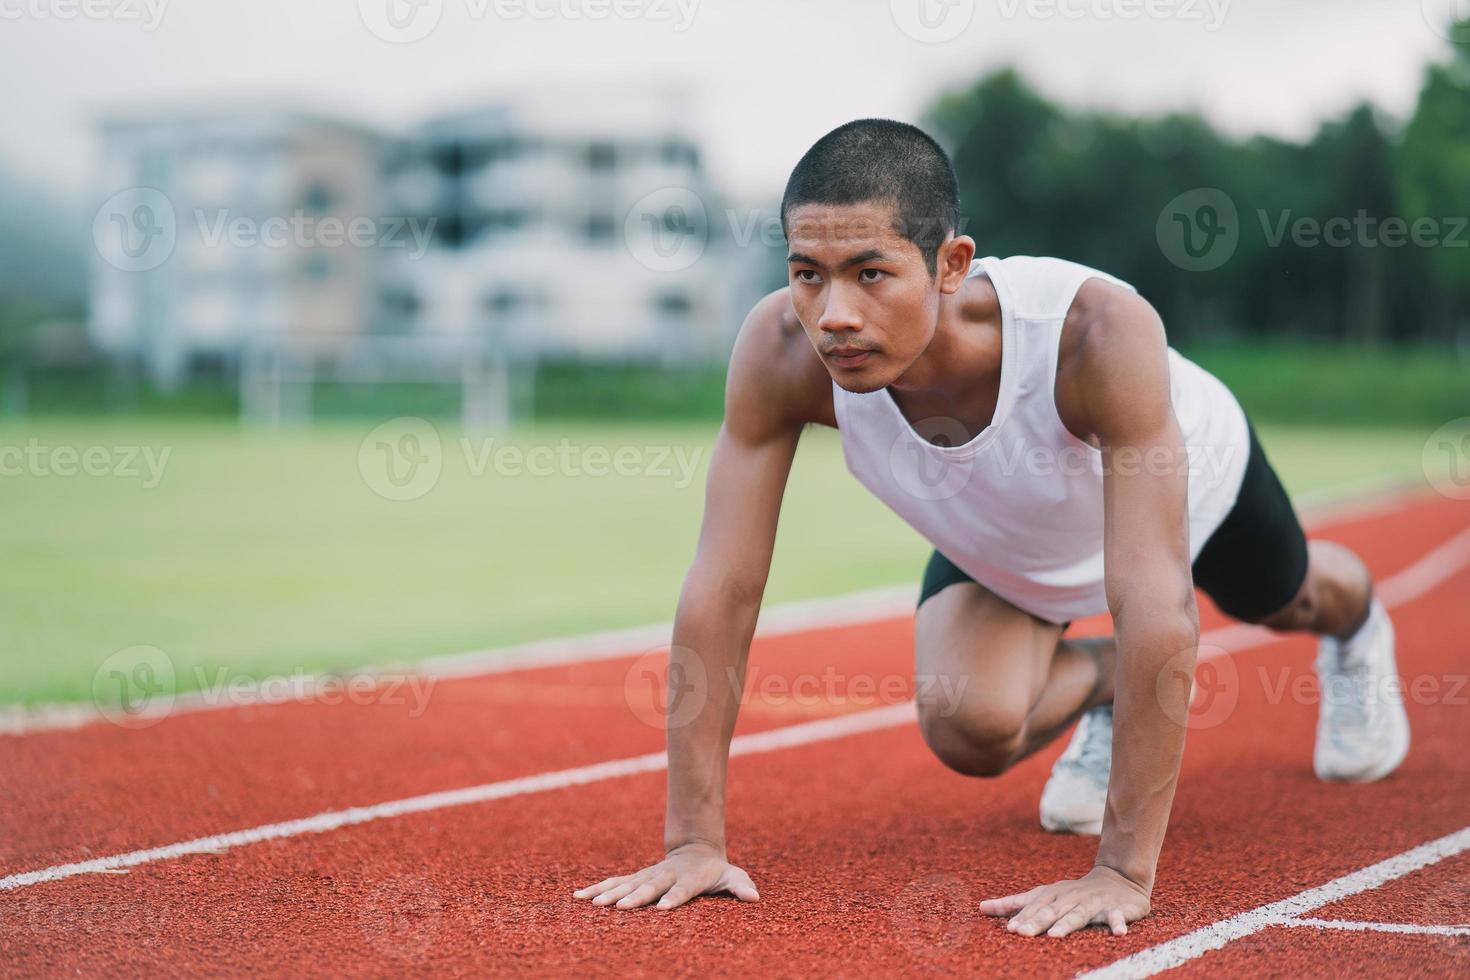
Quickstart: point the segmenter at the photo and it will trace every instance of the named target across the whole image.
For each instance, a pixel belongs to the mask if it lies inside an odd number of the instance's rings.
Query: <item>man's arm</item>
[[[1192,681],[1199,639],[1199,625],[1190,561],[1188,510],[1188,455],[1171,403],[1167,349],[1162,325],[1150,304],[1130,293],[1119,296],[1113,314],[1093,341],[1092,356],[1083,358],[1084,373],[1096,387],[1090,415],[1104,453],[1105,580],[1118,654],[1114,707],[1114,763],[1097,865],[1114,871],[1151,894],[1158,856],[1164,840],[1184,748],[1191,685],[1159,683],[1180,673]]]
[[[1192,678],[1199,633],[1189,556],[1186,449],[1171,405],[1167,348],[1162,325],[1149,303],[1127,290],[1093,279],[1080,290],[1073,342],[1064,334],[1063,345],[1068,367],[1058,375],[1058,409],[1071,432],[1094,440],[1103,453],[1106,588],[1118,652],[1114,707],[1113,764],[1101,841],[1093,871],[1082,879],[1044,887],[991,904],[1009,903],[1001,914],[1015,914],[1009,928],[1026,935],[1064,935],[1090,924],[1105,924],[1122,934],[1128,922],[1148,914],[1157,860],[1165,834],[1183,752],[1189,695],[1188,684],[1160,684],[1164,671]]]
[[[765,298],[750,314],[737,339],[727,378],[725,420],[717,437],[707,479],[705,509],[695,559],[684,580],[675,619],[669,669],[668,734],[668,791],[663,860],[634,874],[611,878],[574,893],[597,904],[631,909],[656,902],[659,909],[674,908],[701,894],[725,891],[752,902],[759,896],[747,873],[726,861],[725,788],[729,748],[738,713],[749,649],[770,564],[782,496],[803,423],[825,418],[820,399],[830,399],[830,380],[799,328],[792,330],[785,290]]]

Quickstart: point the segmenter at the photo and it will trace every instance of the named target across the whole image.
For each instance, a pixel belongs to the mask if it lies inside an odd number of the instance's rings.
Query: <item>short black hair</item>
[[[950,234],[958,231],[960,219],[957,181],[950,159],[937,142],[917,126],[889,119],[870,118],[851,121],[826,134],[805,153],[790,175],[781,204],[782,228],[790,237],[786,219],[791,208],[806,204],[847,205],[873,201],[893,203],[895,232],[920,248],[931,276],[937,275],[937,251]]]

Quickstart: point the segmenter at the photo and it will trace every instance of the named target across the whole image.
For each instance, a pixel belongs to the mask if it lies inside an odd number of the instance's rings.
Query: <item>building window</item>
[[[514,137],[507,136],[495,139],[487,140],[482,146],[485,164],[495,163],[514,160],[520,157],[527,149],[527,144],[525,140]]]
[[[309,282],[322,282],[330,278],[333,272],[330,258],[322,252],[316,252],[307,256],[303,266],[305,277]]]
[[[457,143],[446,143],[433,148],[433,158],[436,168],[444,175],[448,177],[457,177],[462,174],[465,168],[465,156],[462,146]]]
[[[654,300],[654,309],[658,315],[671,318],[687,318],[693,311],[693,303],[687,294],[680,292],[665,292],[657,295]]]
[[[530,215],[528,211],[520,209],[501,209],[488,212],[486,216],[486,223],[492,231],[513,231],[521,228],[529,223]]]
[[[489,142],[482,141],[463,144],[461,161],[463,171],[468,174],[473,173],[480,170],[492,162],[493,144]]]
[[[466,225],[459,214],[447,214],[440,216],[435,228],[435,235],[436,241],[442,243],[446,248],[455,249],[462,247],[467,238],[467,230]]]
[[[544,313],[550,305],[550,297],[544,290],[533,287],[499,286],[484,296],[483,307],[486,312],[499,315]]]
[[[327,184],[321,181],[313,181],[306,189],[303,195],[302,207],[304,211],[314,214],[323,214],[327,212],[334,206],[335,198]]]
[[[524,305],[524,298],[514,290],[497,290],[485,299],[485,305],[488,311],[497,316],[509,316],[513,314]]]
[[[662,162],[669,165],[675,165],[686,164],[692,167],[697,164],[697,151],[687,143],[676,140],[668,140],[661,145],[659,155]]]
[[[409,324],[418,316],[422,305],[417,295],[408,289],[395,287],[383,290],[378,297],[383,316],[384,325],[381,332],[390,333],[404,332]]]
[[[587,166],[594,171],[609,171],[615,168],[617,161],[617,153],[616,148],[612,143],[599,141],[590,144],[587,151]]]
[[[586,221],[584,228],[586,237],[591,244],[604,245],[611,243],[616,238],[616,222],[612,216],[604,213],[599,213],[590,216]]]
[[[695,220],[681,205],[673,204],[666,208],[658,218],[658,224],[662,226],[663,232],[669,235],[684,236],[693,236],[699,234],[701,230],[697,225]]]

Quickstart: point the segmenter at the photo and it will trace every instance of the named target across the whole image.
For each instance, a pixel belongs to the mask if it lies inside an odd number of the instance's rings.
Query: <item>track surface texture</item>
[[[623,975],[1068,976],[1114,966],[1114,975],[1257,976],[1370,975],[1470,976],[1470,851],[1463,848],[1296,914],[1262,920],[1208,950],[1214,926],[1331,883],[1470,826],[1470,564],[1444,550],[1470,527],[1470,504],[1421,496],[1323,525],[1313,533],[1359,549],[1381,581],[1441,555],[1393,611],[1415,745],[1398,774],[1371,786],[1326,785],[1310,772],[1317,703],[1310,638],[1214,633],[1230,651],[1204,662],[1174,814],[1153,894],[1154,914],[1117,939],[1095,929],[1061,940],[1016,937],[975,910],[979,901],[1088,870],[1096,840],[1049,835],[1039,828],[1036,801],[1063,740],[998,780],[971,780],[948,771],[925,748],[913,720],[912,619],[900,618],[757,639],[751,656],[741,746],[730,772],[730,858],[753,874],[761,902],[706,897],[676,912],[619,912],[572,899],[574,889],[658,858],[663,807],[662,732],[652,693],[658,658],[638,655],[435,682],[422,714],[409,703],[280,703],[175,715],[136,731],[106,723],[0,737],[0,953],[7,975],[538,973],[590,971]],[[1207,632],[1228,625],[1213,609],[1201,610]]]

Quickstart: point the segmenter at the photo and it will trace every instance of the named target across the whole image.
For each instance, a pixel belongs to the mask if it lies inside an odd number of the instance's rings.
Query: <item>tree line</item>
[[[1322,124],[1305,143],[1269,137],[1228,138],[1195,113],[1175,113],[1149,119],[1063,108],[1046,99],[1012,68],[999,71],[937,99],[923,123],[952,153],[967,227],[984,254],[1051,254],[1101,268],[1132,283],[1158,308],[1174,339],[1281,338],[1365,345],[1420,343],[1470,345],[1470,48],[1458,46],[1449,60],[1427,66],[1416,105],[1406,120],[1391,120],[1366,102]]]

